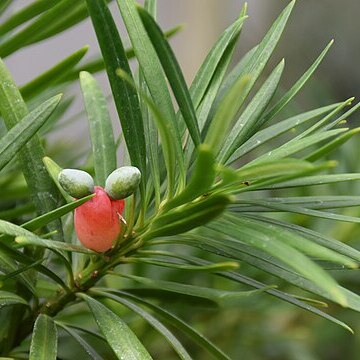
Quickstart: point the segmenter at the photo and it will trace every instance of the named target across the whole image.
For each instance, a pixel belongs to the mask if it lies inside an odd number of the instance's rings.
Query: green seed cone
[[[105,190],[110,197],[116,200],[123,199],[129,196],[134,193],[139,185],[141,178],[141,174],[138,168],[131,166],[125,166],[117,169],[110,174],[106,180]]]
[[[66,192],[70,195],[75,198],[81,198],[91,194],[94,192],[94,181],[92,177],[88,173],[84,171],[73,169],[63,169],[59,174],[58,179],[60,184]]]

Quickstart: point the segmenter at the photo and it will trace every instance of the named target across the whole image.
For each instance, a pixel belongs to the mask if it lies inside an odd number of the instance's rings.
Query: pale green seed
[[[138,168],[131,166],[125,166],[117,169],[110,174],[106,180],[105,186],[105,190],[110,197],[117,200],[126,198],[127,197],[134,193],[139,185],[141,178],[141,174]]]
[[[84,171],[73,169],[63,169],[59,174],[58,179],[60,184],[65,191],[70,195],[75,198],[81,198],[94,193],[94,181],[92,177],[88,173]]]

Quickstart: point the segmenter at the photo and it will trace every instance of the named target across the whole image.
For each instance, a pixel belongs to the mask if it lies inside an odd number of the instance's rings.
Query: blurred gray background
[[[334,38],[335,42],[329,54],[317,72],[315,78],[298,99],[301,107],[313,106],[358,95],[360,87],[360,57],[359,24],[360,0],[300,0],[296,5],[286,30],[269,67],[276,64],[283,56],[286,60],[286,69],[281,83],[285,88],[290,85],[301,75],[330,40]],[[163,29],[167,29],[177,24],[185,24],[185,28],[171,42],[189,83],[212,45],[221,33],[237,16],[244,1],[238,0],[158,0],[159,21]],[[86,44],[90,45],[89,57],[99,51],[90,20],[87,20],[56,37],[17,52],[5,59],[19,85],[25,83],[60,60]],[[249,18],[244,26],[236,56],[238,58],[259,41],[279,13],[289,2],[284,0],[248,0]],[[122,32],[124,31],[115,0],[111,5],[111,9]],[[14,11],[20,6],[25,6],[30,0],[16,1],[9,11]],[[106,76],[103,74],[98,76],[107,94],[109,91]],[[69,132],[73,137],[85,124],[77,125],[75,133],[70,127]],[[81,98],[77,101],[73,112],[79,111],[82,107]],[[79,92],[78,86],[74,91]]]

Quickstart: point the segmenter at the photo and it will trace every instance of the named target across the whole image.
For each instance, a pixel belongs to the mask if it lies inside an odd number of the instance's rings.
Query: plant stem
[[[113,259],[103,256],[98,258],[96,262],[92,262],[71,282],[74,284],[67,293],[64,289],[59,289],[53,296],[44,302],[32,312],[22,321],[22,325],[19,329],[15,337],[15,340],[11,347],[13,349],[8,348],[8,352],[20,345],[22,341],[26,339],[31,333],[38,314],[42,313],[52,317],[56,315],[70,303],[76,300],[76,293],[81,292],[85,292],[97,283],[102,277],[106,275],[107,271],[119,263],[119,257],[114,257]]]

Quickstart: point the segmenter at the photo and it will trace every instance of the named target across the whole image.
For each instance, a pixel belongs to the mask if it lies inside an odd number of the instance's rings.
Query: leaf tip
[[[17,236],[14,241],[18,244],[24,244],[26,241],[26,237],[24,236]]]

